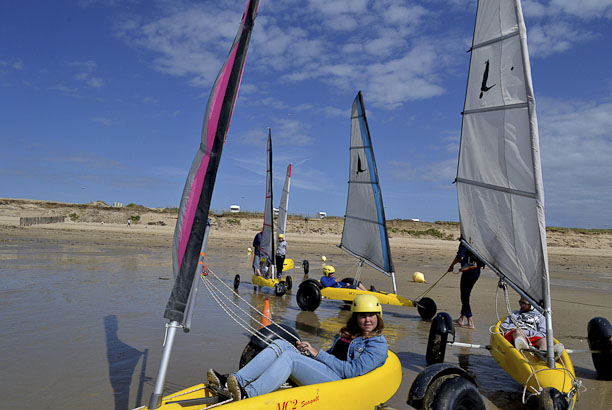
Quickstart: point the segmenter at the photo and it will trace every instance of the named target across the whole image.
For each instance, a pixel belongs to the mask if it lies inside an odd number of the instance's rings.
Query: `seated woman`
[[[363,375],[383,365],[387,359],[388,345],[383,333],[382,305],[374,295],[359,295],[353,301],[351,307],[352,315],[336,337],[330,349],[326,351],[318,350],[305,341],[297,341],[297,347],[279,338],[263,350],[250,362],[237,372],[226,377],[212,369],[208,370],[208,384],[213,388],[220,389],[227,381],[227,386],[235,401],[276,391],[289,378],[299,385],[315,384],[334,381]]]
[[[531,345],[541,350],[546,350],[546,331],[545,318],[539,311],[534,308],[526,298],[520,297],[519,304],[520,309],[511,313],[501,324],[501,328],[504,332],[504,337],[519,350],[527,350]],[[559,357],[563,351],[564,347],[561,343],[554,345],[555,357]]]
[[[323,276],[320,281],[323,287],[337,287],[358,289],[363,290],[367,290],[364,286],[360,281],[355,282],[352,278],[350,281],[345,280],[341,280],[337,278],[333,277],[333,275],[335,272],[335,268],[331,265],[325,265],[323,268]]]

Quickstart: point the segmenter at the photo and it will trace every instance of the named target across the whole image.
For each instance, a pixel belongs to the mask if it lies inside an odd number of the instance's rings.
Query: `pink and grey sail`
[[[209,209],[217,172],[223,148],[228,132],[240,85],[250,39],[260,0],[250,0],[243,15],[238,31],[226,60],[213,86],[207,105],[202,130],[201,143],[193,161],[182,195],[173,242],[173,270],[175,282],[165,310],[164,317],[178,322],[182,321],[200,256]]]

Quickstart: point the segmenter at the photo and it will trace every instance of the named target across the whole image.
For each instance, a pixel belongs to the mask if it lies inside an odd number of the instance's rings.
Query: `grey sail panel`
[[[463,118],[457,177],[458,198],[462,237],[479,255],[534,300],[543,305],[548,284],[548,269],[543,194],[537,121],[524,24],[519,1],[479,1],[472,49]]]
[[[272,150],[271,131],[270,129],[267,144],[266,167],[266,194],[264,210],[264,216],[263,229],[261,241],[261,250],[264,256],[266,256],[272,265],[275,263],[274,235],[273,224],[274,220],[273,209],[273,193],[272,158]]]
[[[392,273],[394,269],[391,257],[382,198],[374,155],[361,92],[359,92],[353,103],[351,114],[350,156],[347,204],[341,243],[341,247],[366,260],[388,274]]]
[[[288,209],[289,195],[292,166],[290,163],[287,168],[286,176],[281,196],[281,200],[279,206],[279,211],[277,225],[277,233],[278,235],[286,233],[286,225],[287,221]]]

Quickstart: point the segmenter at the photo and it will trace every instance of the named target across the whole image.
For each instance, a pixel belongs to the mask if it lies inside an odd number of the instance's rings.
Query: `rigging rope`
[[[244,325],[239,322],[247,323],[247,320],[236,317],[236,312],[232,310],[228,304],[221,300],[220,295],[228,301],[232,305],[251,319],[259,323],[259,319],[242,308],[225,293],[212,283],[209,274],[213,276],[226,288],[245,304],[263,317],[264,313],[251,304],[238,294],[217,275],[210,269],[210,268],[206,268],[207,275],[200,275],[202,281],[213,298],[222,308],[228,316],[238,324],[250,334],[256,337],[265,344],[272,344],[260,336],[257,329],[250,324]],[[278,338],[292,344],[290,341],[272,329],[268,328],[270,332]],[[297,341],[301,340],[294,335],[288,332],[284,332],[285,336],[289,336]],[[270,317],[266,316],[273,325],[281,326]]]

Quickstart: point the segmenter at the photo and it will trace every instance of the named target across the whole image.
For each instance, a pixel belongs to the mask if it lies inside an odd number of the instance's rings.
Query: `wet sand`
[[[160,361],[165,322],[163,312],[172,285],[171,262],[172,227],[83,224],[56,224],[28,227],[0,226],[0,318],[5,325],[0,346],[0,364],[3,374],[0,392],[5,399],[4,409],[129,409],[148,403]],[[612,317],[612,249],[550,247],[549,251],[555,335],[569,348],[586,349],[586,323],[594,316]],[[238,272],[243,278],[238,294],[251,304],[262,308],[264,297],[270,297],[273,319],[297,328],[299,336],[318,346],[327,346],[335,333],[348,318],[349,312],[340,309],[337,301],[323,301],[317,312],[302,312],[296,304],[294,293],[276,298],[270,288],[255,292],[249,284],[250,266],[247,249],[252,239],[252,231],[212,230],[207,252],[208,266],[228,284]],[[169,393],[202,381],[209,366],[227,372],[236,370],[240,355],[248,340],[245,332],[220,309],[202,288],[191,333],[178,333],[167,378],[166,388]],[[409,409],[405,402],[408,390],[417,373],[425,367],[425,348],[430,323],[420,320],[415,308],[385,307],[386,334],[392,350],[398,354],[403,366],[403,381],[398,391],[388,404],[397,409]],[[457,242],[429,239],[391,238],[391,246],[397,272],[399,293],[412,298],[419,296],[429,285],[411,283],[412,273],[419,270],[431,284],[442,275],[456,251]],[[448,348],[445,361],[458,364],[474,375],[490,409],[520,409],[521,387],[502,371],[487,351]],[[290,256],[298,263],[304,259],[310,260],[311,277],[319,278],[322,254],[336,267],[337,275],[354,276],[354,260],[336,247],[340,239],[336,234],[304,235],[288,235]],[[457,341],[487,344],[489,339],[488,327],[495,322],[496,279],[485,269],[471,296],[477,330],[457,329]],[[574,354],[572,358],[577,374],[587,390],[581,396],[576,409],[605,409],[612,398],[612,383],[598,380],[589,354]],[[459,276],[449,274],[429,293],[440,309],[456,317],[459,310]],[[361,280],[382,290],[390,290],[390,280],[368,269]],[[304,278],[302,270],[297,268],[290,272],[296,287]],[[514,309],[518,296],[509,297]],[[505,313],[500,294],[499,311]]]

